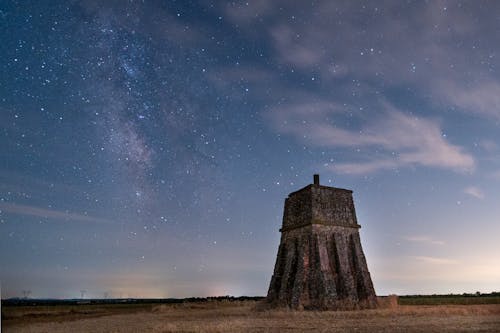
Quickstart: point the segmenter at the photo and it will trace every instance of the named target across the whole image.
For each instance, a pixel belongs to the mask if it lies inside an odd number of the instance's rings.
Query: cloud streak
[[[475,186],[469,186],[463,190],[464,193],[469,195],[475,198],[480,199],[484,199],[485,196],[482,190],[479,188]]]
[[[436,240],[431,237],[427,236],[409,236],[403,238],[407,241],[424,244],[429,245],[443,245],[446,243],[445,242],[440,240]]]
[[[380,150],[382,157],[375,156],[363,161],[333,164],[330,169],[340,173],[360,174],[374,172],[380,170],[419,165],[429,167],[436,167],[461,172],[469,172],[475,169],[475,159],[460,147],[449,142],[443,135],[438,123],[429,119],[412,116],[402,112],[386,102],[382,103],[383,112],[372,120],[367,121],[357,129],[342,128],[336,124],[336,119],[342,112],[342,107],[335,103],[320,102],[318,103],[306,103],[283,106],[272,111],[271,118],[276,129],[281,132],[295,136],[299,140],[316,146],[329,147],[339,147],[366,148],[370,150]]]
[[[452,265],[459,264],[459,261],[452,259],[438,257],[422,256],[414,256],[412,258],[418,261],[426,264],[437,265]]]
[[[52,219],[67,221],[78,222],[94,223],[103,224],[112,224],[115,223],[111,220],[102,218],[94,217],[84,214],[71,213],[67,211],[60,211],[52,209],[47,209],[29,205],[16,204],[4,202],[0,202],[0,210],[9,213],[18,215],[29,216],[35,216],[33,217]]]

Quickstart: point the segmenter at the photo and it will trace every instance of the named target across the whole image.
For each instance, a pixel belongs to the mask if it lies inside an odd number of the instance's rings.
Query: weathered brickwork
[[[312,184],[296,192],[291,193],[285,202],[281,241],[279,247],[274,271],[268,291],[267,300],[271,305],[284,306],[296,309],[346,309],[369,308],[376,306],[376,296],[361,245],[352,195],[352,191]]]

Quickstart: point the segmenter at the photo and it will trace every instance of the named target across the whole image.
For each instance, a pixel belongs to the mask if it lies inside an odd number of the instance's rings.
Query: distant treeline
[[[45,306],[58,305],[68,305],[91,304],[171,304],[192,303],[196,303],[218,301],[225,301],[229,302],[238,301],[259,301],[264,299],[264,297],[258,296],[242,296],[238,297],[230,296],[219,296],[215,297],[195,297],[179,299],[177,298],[133,298],[103,299],[40,299],[12,298],[2,300],[2,305],[7,306],[34,306],[41,305]]]
[[[401,305],[460,305],[483,304],[500,304],[500,292],[484,293],[478,292],[474,293],[452,294],[440,295],[435,294],[431,295],[408,295],[399,297],[398,302]]]
[[[487,293],[483,293],[477,292],[473,293],[451,294],[443,294],[421,295],[407,295],[397,296],[400,298],[433,298],[454,297],[460,298],[463,297],[500,297],[500,292],[494,291],[496,292]]]

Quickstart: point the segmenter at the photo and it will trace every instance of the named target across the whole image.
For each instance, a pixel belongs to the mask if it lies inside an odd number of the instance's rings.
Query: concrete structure
[[[266,300],[274,306],[284,306],[296,309],[349,309],[370,308],[376,306],[376,296],[361,245],[359,231],[352,194],[350,190],[319,185],[319,175],[314,175],[314,183],[290,194],[285,201],[281,240],[274,270]]]

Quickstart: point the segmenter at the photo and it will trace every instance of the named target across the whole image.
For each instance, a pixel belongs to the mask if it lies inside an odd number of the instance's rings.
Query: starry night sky
[[[321,174],[321,184],[353,189],[364,252],[378,294],[487,292],[500,289],[500,264],[498,238],[500,231],[500,43],[500,3],[493,1],[256,1],[227,3],[219,1],[0,1],[0,250],[0,276],[3,298],[21,296],[28,289],[31,297],[73,298],[86,289],[85,297],[177,297],[223,295],[266,295],[277,251],[284,199],[288,194],[312,182],[312,173]]]

